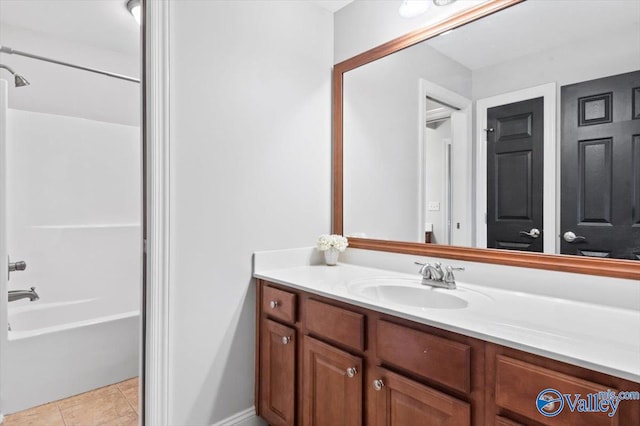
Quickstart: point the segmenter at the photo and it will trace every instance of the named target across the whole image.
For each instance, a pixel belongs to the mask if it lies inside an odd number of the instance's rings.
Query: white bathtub
[[[20,306],[10,306],[8,318],[11,329],[8,333],[7,346],[4,351],[7,358],[3,363],[3,410],[6,414],[67,397],[121,381],[139,375],[140,317],[138,308],[129,301],[101,299],[87,299],[67,302],[45,303],[41,300],[34,302],[17,302]]]

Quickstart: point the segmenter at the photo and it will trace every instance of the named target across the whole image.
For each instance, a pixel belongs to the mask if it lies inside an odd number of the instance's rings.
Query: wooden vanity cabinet
[[[583,368],[432,327],[264,281],[257,281],[256,353],[256,409],[258,414],[272,425],[335,426],[346,425],[391,426],[470,425],[521,426],[562,425],[625,426],[640,425],[640,401],[622,401],[614,418],[604,413],[572,413],[566,408],[555,417],[544,417],[536,408],[537,395],[544,389],[553,388],[563,393],[586,394],[609,390],[640,391],[640,384]]]
[[[351,305],[264,281],[258,279],[256,375],[256,412],[272,425],[335,426],[371,425],[376,426],[450,425],[461,426],[482,424],[484,409],[483,342]],[[293,335],[288,347],[281,344],[282,335]],[[274,308],[274,297],[283,302]],[[291,351],[295,351],[295,359],[291,360]],[[270,384],[270,377],[277,381]],[[377,382],[385,383],[377,388]]]

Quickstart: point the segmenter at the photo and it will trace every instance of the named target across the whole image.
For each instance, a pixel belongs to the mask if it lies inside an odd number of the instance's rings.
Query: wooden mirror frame
[[[349,237],[349,246],[355,248],[427,256],[550,270],[620,278],[640,279],[640,262],[630,260],[612,259],[597,259],[578,256],[543,254],[492,249],[462,247],[420,243],[379,240]],[[492,0],[459,13],[442,22],[411,32],[335,65],[333,72],[333,233],[343,235],[343,80],[344,73],[453,29],[517,4],[525,0]]]

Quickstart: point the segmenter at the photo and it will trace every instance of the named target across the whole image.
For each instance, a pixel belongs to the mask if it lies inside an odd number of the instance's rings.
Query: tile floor
[[[68,398],[29,409],[6,416],[3,426],[122,426],[136,426],[138,422],[138,377],[122,382],[101,388]]]

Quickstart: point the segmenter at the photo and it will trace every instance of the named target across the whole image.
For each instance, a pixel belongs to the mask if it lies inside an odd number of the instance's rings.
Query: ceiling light
[[[430,6],[430,0],[403,0],[398,12],[403,18],[412,18],[420,15],[426,12]]]
[[[126,6],[128,10],[134,18],[138,24],[139,26],[141,22],[141,4],[140,0],[128,0]]]
[[[437,6],[445,6],[450,4],[456,1],[457,0],[433,0],[433,3]]]

